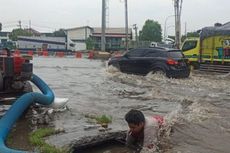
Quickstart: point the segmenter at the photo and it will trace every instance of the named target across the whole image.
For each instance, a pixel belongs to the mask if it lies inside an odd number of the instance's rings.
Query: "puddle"
[[[86,146],[81,148],[79,147],[74,149],[73,153],[135,153],[135,151],[130,149],[130,148],[125,147],[125,145],[120,142],[119,142],[115,140],[109,140],[111,141],[101,142],[101,143],[94,146]]]

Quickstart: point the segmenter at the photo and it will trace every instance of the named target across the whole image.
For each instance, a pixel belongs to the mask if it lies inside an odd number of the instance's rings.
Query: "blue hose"
[[[39,93],[31,92],[33,93],[27,93],[22,96],[18,99],[13,104],[10,108],[0,120],[0,153],[25,153],[25,151],[14,150],[9,148],[5,145],[5,141],[10,131],[14,124],[20,117],[29,106],[33,103],[37,103],[45,105],[50,105],[54,100],[54,94],[47,84],[37,76],[33,74],[32,79],[31,81],[40,89],[43,94]]]

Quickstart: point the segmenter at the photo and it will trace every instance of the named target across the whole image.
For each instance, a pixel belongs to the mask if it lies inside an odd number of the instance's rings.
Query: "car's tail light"
[[[178,62],[172,59],[168,59],[167,62],[167,64],[172,65],[178,65]]]

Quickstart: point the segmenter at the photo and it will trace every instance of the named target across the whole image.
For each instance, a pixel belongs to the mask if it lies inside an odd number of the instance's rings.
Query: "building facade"
[[[86,42],[87,44],[87,39],[91,38],[91,39],[93,43],[93,49],[96,50],[100,50],[101,48],[101,38],[102,32],[101,28],[94,27],[94,28],[87,26],[83,26],[85,27],[79,27],[70,29],[66,29],[67,38],[71,40],[76,43],[76,50],[85,50],[87,49]],[[105,36],[106,38],[106,51],[110,51],[121,50],[125,49],[125,45],[126,35],[125,28],[106,28]],[[132,38],[132,30],[130,27],[128,30],[128,37],[130,41]]]
[[[91,36],[93,32],[93,28],[92,28],[88,26],[82,26],[84,27],[80,27],[68,29],[64,30],[66,31],[66,33],[68,40],[69,40],[73,41],[76,45],[75,46],[75,50],[77,51],[81,50],[85,50],[87,49],[86,47],[86,43],[87,39]]]
[[[125,28],[106,28],[105,34],[106,40],[106,51],[112,51],[123,50],[125,49],[126,35]],[[101,48],[101,38],[102,32],[101,28],[93,28],[94,30],[92,36],[92,38],[95,44],[94,46],[96,50],[100,50]],[[128,30],[128,39],[131,40],[132,40],[132,30],[130,27]]]
[[[34,36],[30,36],[32,37],[26,36],[19,36],[17,42],[17,47],[19,50],[26,51],[30,50],[35,51],[45,50],[48,51],[74,51],[75,44],[74,43],[70,43],[70,40],[67,44],[66,41],[66,37],[52,37]]]

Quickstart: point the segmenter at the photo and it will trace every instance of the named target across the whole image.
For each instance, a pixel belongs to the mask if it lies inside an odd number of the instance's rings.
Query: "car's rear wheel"
[[[155,69],[153,70],[153,74],[161,75],[166,76],[166,72],[162,69],[160,68]]]
[[[116,68],[120,71],[120,67],[119,63],[115,63],[111,65]]]

